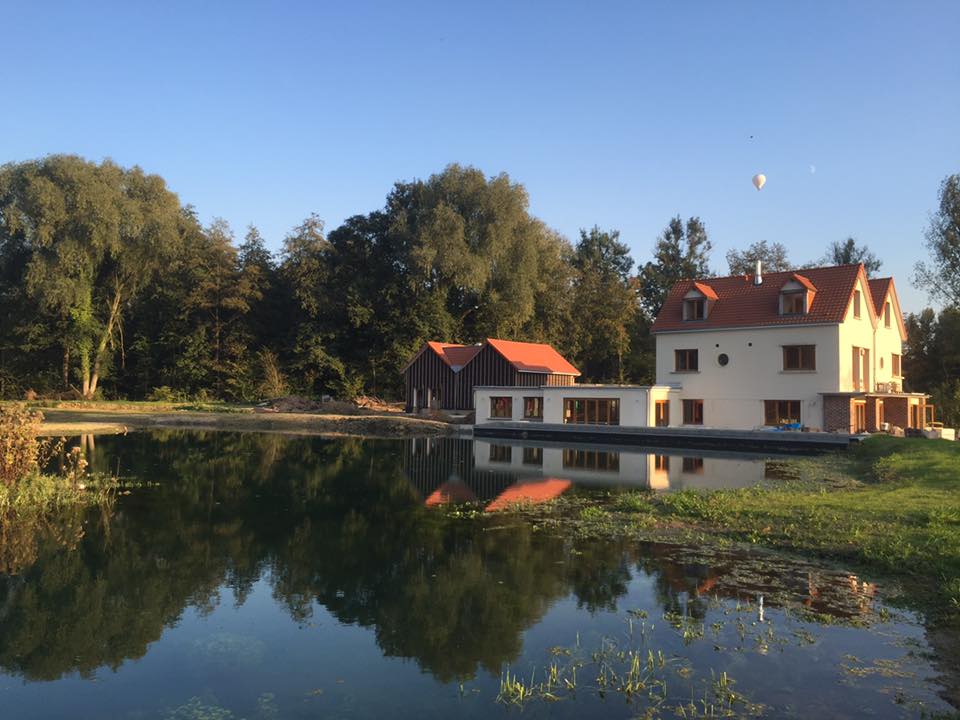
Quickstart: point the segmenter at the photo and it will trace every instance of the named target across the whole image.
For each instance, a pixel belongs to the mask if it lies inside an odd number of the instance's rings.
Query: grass
[[[584,535],[634,534],[654,539],[667,533],[694,535],[697,539],[743,542],[861,565],[876,572],[910,581],[906,584],[914,598],[922,594],[925,608],[960,621],[960,444],[916,438],[876,436],[847,451],[810,458],[787,459],[778,464],[780,479],[758,487],[738,490],[688,491],[658,494],[639,490],[614,494],[602,509],[579,508],[570,513],[563,498],[541,513],[543,520],[572,524]]]

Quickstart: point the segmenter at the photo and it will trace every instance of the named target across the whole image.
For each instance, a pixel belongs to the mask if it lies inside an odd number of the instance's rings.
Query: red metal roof
[[[712,300],[717,300],[718,297],[715,291],[708,285],[704,283],[700,282],[694,282],[693,287],[706,297]]]
[[[882,317],[883,311],[883,304],[891,285],[893,279],[889,276],[888,278],[869,279],[869,288],[877,315]]]
[[[446,364],[456,371],[468,363],[481,349],[481,345],[467,345],[444,343],[430,341],[427,344]]]
[[[752,276],[741,275],[703,280],[718,296],[705,320],[684,321],[682,314],[683,297],[696,283],[692,280],[679,281],[671,290],[652,328],[653,332],[764,326],[776,326],[842,323],[858,276],[867,279],[861,265],[842,265],[838,266],[804,269],[802,277],[793,272],[764,273],[762,285],[755,285]],[[780,315],[779,294],[783,285],[792,280],[805,284],[805,279],[817,289],[808,313],[801,315]]]
[[[546,344],[519,342],[488,338],[486,342],[512,364],[519,371],[524,372],[569,375],[579,376],[580,372],[550,345]]]
[[[817,289],[809,279],[804,276],[797,273],[793,273],[790,279],[800,284],[805,288],[810,291],[815,291]]]

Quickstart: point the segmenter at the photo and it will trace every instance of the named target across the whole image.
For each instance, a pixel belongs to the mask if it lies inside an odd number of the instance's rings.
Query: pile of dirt
[[[314,400],[302,396],[292,395],[284,397],[272,399],[259,404],[255,409],[256,412],[306,413],[311,413],[320,412],[323,404]]]
[[[355,403],[359,408],[371,410],[381,413],[398,412],[403,412],[403,403],[389,403],[379,398],[361,395],[356,398]]]
[[[254,411],[259,412],[296,413],[347,415],[363,415],[402,412],[402,406],[387,403],[377,398],[365,396],[359,396],[355,401],[351,402],[329,399],[318,401],[302,396],[293,395],[270,400],[258,405]]]

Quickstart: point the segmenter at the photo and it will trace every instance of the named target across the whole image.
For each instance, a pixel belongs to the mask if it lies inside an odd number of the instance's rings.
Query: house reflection
[[[748,487],[762,482],[766,475],[766,462],[759,457],[698,451],[695,455],[676,450],[650,450],[638,448],[613,448],[598,446],[561,446],[537,445],[516,441],[498,441],[440,438],[414,438],[405,445],[404,469],[427,505],[476,501],[491,510],[505,507],[514,502],[536,503],[554,499],[573,487],[619,487],[656,490],[709,489]]]

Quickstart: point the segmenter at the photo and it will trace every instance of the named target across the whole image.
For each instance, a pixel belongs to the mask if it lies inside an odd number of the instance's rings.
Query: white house
[[[477,387],[476,396],[477,423],[501,420],[572,424],[603,424],[641,427],[681,425],[739,429],[786,425],[831,431],[874,431],[889,425],[918,428],[932,420],[933,409],[924,394],[903,392],[902,346],[907,336],[893,279],[868,279],[862,265],[845,265],[763,275],[760,268],[752,275],[681,281],[672,288],[653,326],[656,343],[656,385],[648,387],[575,385],[566,387],[512,388]]]

